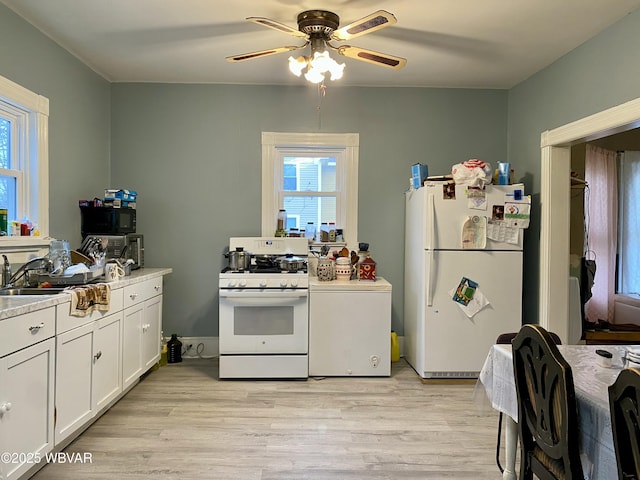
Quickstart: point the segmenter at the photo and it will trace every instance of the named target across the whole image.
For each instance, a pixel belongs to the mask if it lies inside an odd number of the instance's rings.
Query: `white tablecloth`
[[[574,345],[562,345],[557,347],[572,368],[577,401],[581,443],[581,458],[586,478],[596,480],[609,480],[617,478],[617,469],[612,434],[608,397],[608,386],[614,382],[622,367],[620,356],[626,347],[614,346]],[[480,374],[479,379],[493,408],[504,413],[517,421],[517,402],[513,372],[511,345],[494,345],[491,349]],[[595,351],[598,347],[613,352],[614,363],[612,368],[605,368],[599,365]]]

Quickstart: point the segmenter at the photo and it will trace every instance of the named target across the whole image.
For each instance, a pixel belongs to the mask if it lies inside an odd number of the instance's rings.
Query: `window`
[[[0,76],[0,209],[6,209],[8,224],[13,220],[22,220],[25,216],[37,225],[41,235],[40,239],[29,237],[0,237],[0,247],[34,245],[42,244],[48,235],[48,99],[32,92]]]
[[[284,208],[287,213],[287,226],[304,230],[308,223],[313,222],[317,232],[321,223],[335,222],[337,228],[343,229],[344,238],[347,243],[353,245],[357,242],[357,216],[358,134],[321,134],[273,133],[263,132],[262,139],[263,171],[262,236],[274,236],[278,210]]]
[[[619,154],[618,185],[618,230],[618,252],[617,293],[626,294],[640,295],[640,253],[638,247],[638,240],[640,233],[640,151],[627,151]]]

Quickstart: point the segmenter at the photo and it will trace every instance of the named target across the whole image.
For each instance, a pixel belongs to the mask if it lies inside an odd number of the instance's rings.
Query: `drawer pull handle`
[[[0,415],[4,414],[10,411],[12,407],[12,404],[9,402],[3,403],[5,404],[0,405]]]
[[[130,297],[132,300],[136,300],[134,299],[139,295],[136,293],[132,293],[131,295],[130,293]]]
[[[97,360],[102,356],[102,352],[100,351],[99,351],[94,355],[94,359]]]
[[[45,325],[44,323],[40,323],[39,325],[30,326],[29,329],[29,331],[33,333],[37,333],[39,330],[40,329],[45,327]]]
[[[154,285],[154,289],[157,291],[159,291],[161,287],[158,285],[156,285],[155,287]]]

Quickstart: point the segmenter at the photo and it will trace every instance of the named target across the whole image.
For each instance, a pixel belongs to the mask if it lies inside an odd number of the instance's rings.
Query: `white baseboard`
[[[219,337],[186,337],[178,336],[183,345],[183,358],[211,358],[219,356]],[[398,339],[401,355],[404,356],[404,336],[399,336]],[[165,342],[171,338],[169,337],[165,337]],[[190,349],[186,348],[191,345]]]

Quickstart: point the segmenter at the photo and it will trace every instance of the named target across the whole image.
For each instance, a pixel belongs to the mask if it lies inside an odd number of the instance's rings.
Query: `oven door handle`
[[[226,290],[222,289],[219,294],[221,298],[233,298],[235,303],[241,300],[254,301],[258,301],[268,299],[278,300],[279,299],[304,298],[308,298],[308,290],[303,289],[289,290],[259,291],[254,293],[250,291]]]

